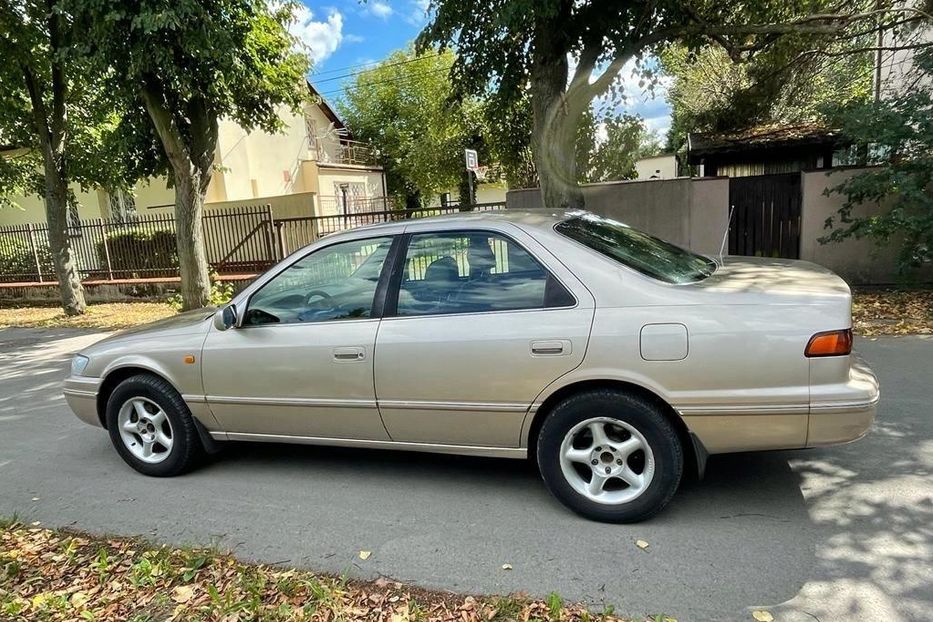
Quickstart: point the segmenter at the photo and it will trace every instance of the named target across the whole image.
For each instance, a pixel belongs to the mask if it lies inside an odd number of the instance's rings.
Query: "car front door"
[[[240,326],[223,331],[212,329],[205,342],[202,355],[203,380],[207,401],[224,430],[233,438],[250,438],[259,435],[389,440],[376,406],[373,382],[373,354],[379,318],[373,316],[373,300],[394,238],[380,237],[336,243],[312,252],[281,271],[248,298]]]
[[[516,228],[508,233],[483,230],[442,231],[410,234],[402,265],[397,269],[387,295],[386,313],[378,332],[375,365],[376,391],[383,420],[394,441],[493,447],[519,447],[523,419],[536,396],[552,381],[576,367],[583,360],[593,316],[593,298],[573,275],[527,234]],[[550,257],[550,267],[540,257]]]

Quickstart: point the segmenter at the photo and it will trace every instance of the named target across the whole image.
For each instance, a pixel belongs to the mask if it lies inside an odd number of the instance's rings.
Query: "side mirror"
[[[229,304],[215,314],[214,319],[214,324],[217,329],[223,331],[236,326],[237,324],[237,315],[235,305]]]

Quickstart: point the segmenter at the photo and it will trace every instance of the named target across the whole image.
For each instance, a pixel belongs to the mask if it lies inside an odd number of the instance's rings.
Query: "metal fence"
[[[410,210],[388,210],[316,217],[275,218],[271,206],[232,208],[205,211],[202,226],[209,267],[219,275],[252,274],[266,269],[290,253],[329,234],[366,225],[459,212],[459,206],[448,205],[444,207]],[[85,219],[68,229],[79,272],[83,280],[108,281],[178,277],[175,219],[172,214],[138,215],[129,220]],[[0,226],[0,283],[42,283],[55,281],[46,223]],[[472,210],[480,211],[504,209],[504,202],[472,205]]]

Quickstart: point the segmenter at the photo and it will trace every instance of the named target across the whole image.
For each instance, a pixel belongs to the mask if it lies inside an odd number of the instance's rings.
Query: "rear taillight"
[[[853,338],[851,329],[819,332],[810,338],[805,350],[805,356],[810,357],[841,356],[850,354],[852,349]]]

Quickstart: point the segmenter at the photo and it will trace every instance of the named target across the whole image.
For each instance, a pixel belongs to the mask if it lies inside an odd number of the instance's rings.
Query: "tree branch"
[[[163,93],[156,79],[150,76],[144,79],[144,84],[140,91],[140,95],[166,152],[167,157],[174,168],[183,164],[188,168],[192,164],[190,155],[181,137],[180,131],[164,101]],[[190,174],[190,171],[176,171],[180,173]]]
[[[23,62],[20,66],[33,111],[33,118],[40,140],[40,147],[48,165],[54,161],[52,150],[51,132],[48,123],[47,110],[39,88],[38,82],[31,68]]]

